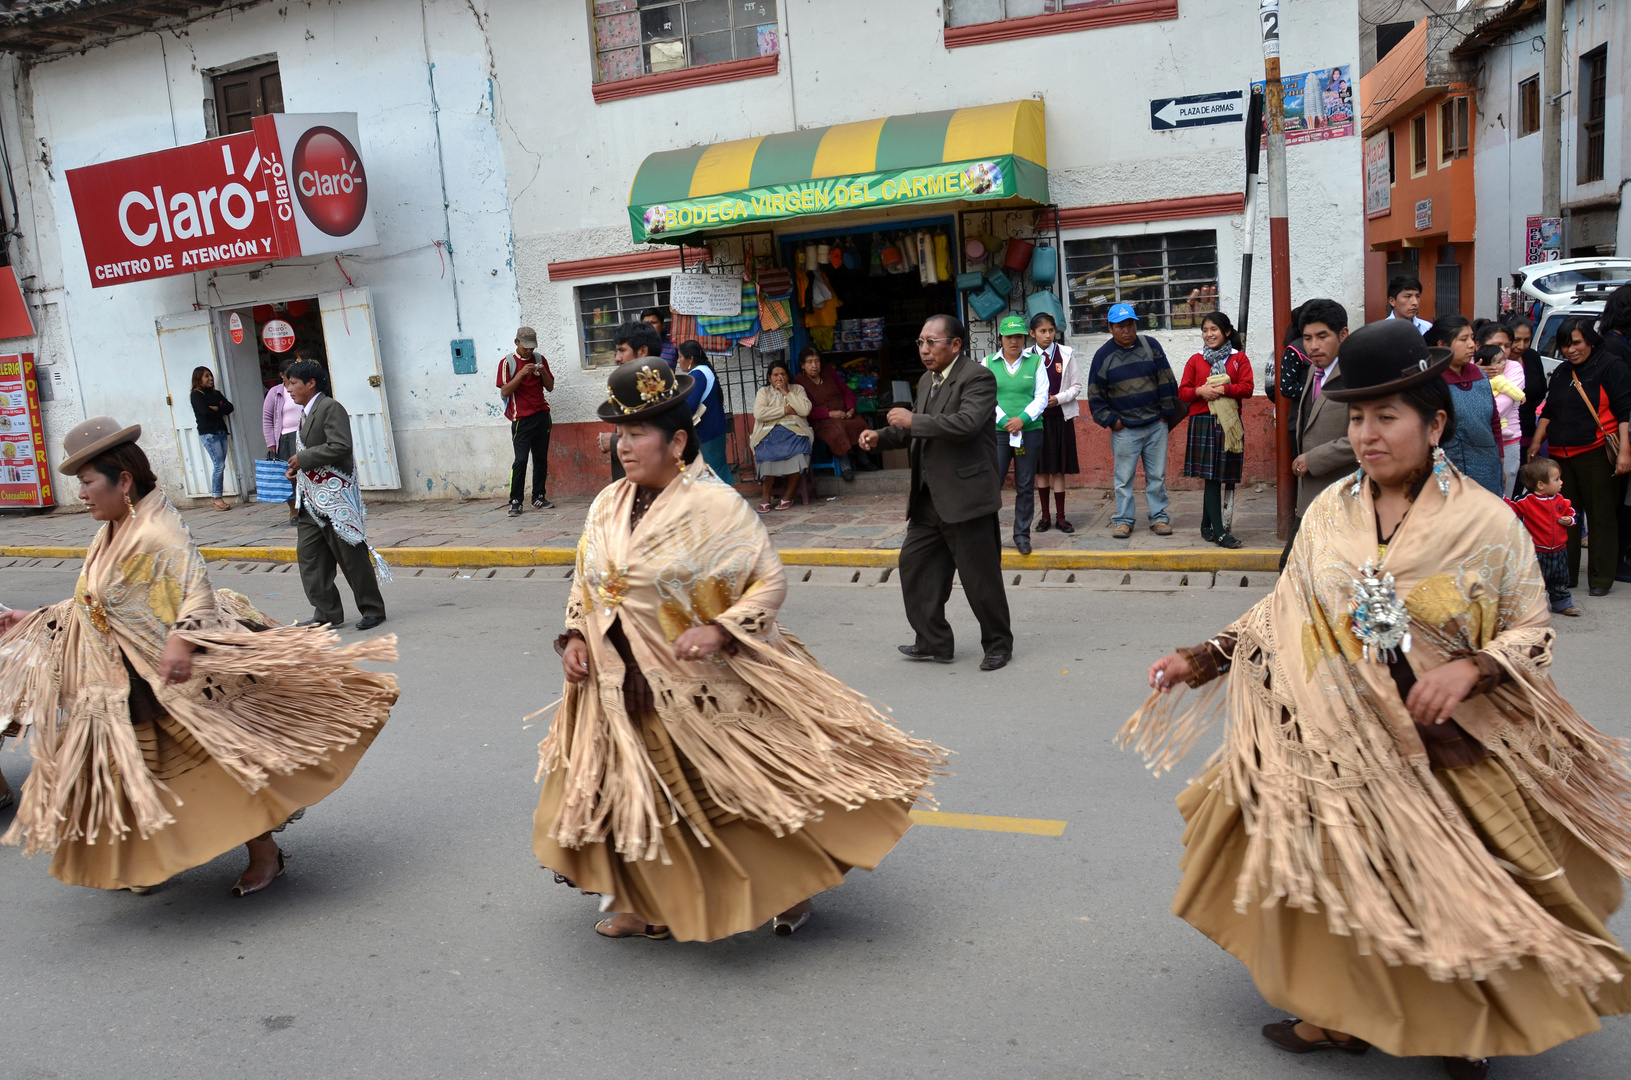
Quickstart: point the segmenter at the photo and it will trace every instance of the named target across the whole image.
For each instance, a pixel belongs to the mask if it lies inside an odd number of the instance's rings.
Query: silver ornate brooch
[[[1380,566],[1368,561],[1354,581],[1351,621],[1354,634],[1362,644],[1365,659],[1391,664],[1400,654],[1410,652],[1409,616],[1405,605],[1396,594],[1393,575],[1379,572]]]

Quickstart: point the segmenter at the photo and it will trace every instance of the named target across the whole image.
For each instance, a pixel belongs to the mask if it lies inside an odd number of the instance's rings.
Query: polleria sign
[[[93,288],[216,268],[375,245],[377,241],[369,209],[369,188],[359,152],[355,114],[277,114],[254,118],[253,130],[131,158],[70,170],[66,174]]]

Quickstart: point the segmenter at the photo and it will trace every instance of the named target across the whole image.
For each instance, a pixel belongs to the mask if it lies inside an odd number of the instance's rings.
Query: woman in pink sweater
[[[288,394],[284,378],[289,368],[298,361],[298,357],[291,357],[280,364],[280,380],[265,396],[262,409],[263,435],[269,456],[284,461],[294,454],[296,434],[303,411]],[[297,515],[292,498],[286,504],[289,510],[289,525],[296,525]]]
[[[1495,395],[1496,420],[1499,426],[1497,438],[1501,458],[1503,479],[1503,494],[1509,497],[1514,493],[1516,476],[1521,462],[1522,435],[1520,409],[1525,399],[1526,379],[1522,361],[1510,359],[1511,333],[1504,325],[1494,321],[1480,325],[1474,333],[1479,346],[1474,358],[1489,380]]]

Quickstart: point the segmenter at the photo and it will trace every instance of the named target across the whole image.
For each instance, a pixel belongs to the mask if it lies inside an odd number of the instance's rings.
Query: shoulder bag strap
[[[1600,410],[1594,405],[1585,391],[1576,372],[1570,371],[1572,384],[1596,421],[1610,457],[1617,460],[1619,451],[1619,440],[1617,434],[1610,431],[1602,422]]]

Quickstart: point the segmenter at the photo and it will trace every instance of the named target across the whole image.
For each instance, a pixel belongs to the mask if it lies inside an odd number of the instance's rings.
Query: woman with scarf
[[[1226,723],[1224,746],[1177,801],[1187,824],[1175,912],[1243,962],[1264,998],[1293,1017],[1264,1027],[1264,1036],[1290,1052],[1382,1050],[1396,1056],[1438,1056],[1452,1078],[1482,1078],[1494,1055],[1532,1055],[1599,1028],[1599,1016],[1631,1011],[1631,959],[1605,927],[1631,866],[1631,766],[1623,743],[1596,730],[1562,697],[1548,673],[1554,640],[1543,582],[1527,531],[1504,503],[1454,468],[1439,448],[1457,425],[1443,374],[1449,351],[1428,348],[1408,322],[1387,320],[1356,330],[1340,349],[1343,386],[1327,393],[1346,404],[1360,471],[1323,492],[1311,505],[1274,592],[1214,639],[1156,660],[1148,675],[1155,692],[1119,735],[1165,771],[1193,745],[1220,712]],[[1199,702],[1181,713],[1173,687],[1208,685]]]
[[[763,484],[763,500],[758,509],[760,514],[791,509],[791,498],[805,469],[809,466],[813,442],[813,430],[808,421],[813,405],[801,386],[791,385],[789,370],[785,362],[778,360],[770,365],[767,374],[767,384],[758,391],[754,405],[755,426],[750,436],[756,467]],[[779,502],[774,501],[776,479],[782,476],[787,477],[786,492]]]
[[[1489,382],[1495,401],[1496,421],[1498,428],[1498,445],[1502,466],[1502,497],[1509,497],[1514,494],[1523,440],[1520,411],[1526,394],[1526,378],[1522,362],[1511,357],[1512,340],[1510,331],[1504,324],[1491,321],[1475,329],[1477,347],[1473,359]]]
[[[1041,354],[1049,385],[1047,405],[1042,415],[1042,438],[1034,489],[1042,494],[1036,532],[1045,532],[1055,527],[1065,534],[1074,533],[1074,527],[1064,516],[1066,476],[1079,474],[1074,420],[1079,414],[1078,399],[1083,389],[1080,374],[1071,348],[1058,342],[1059,331],[1054,316],[1040,311],[1030,320],[1029,329],[1034,343],[1022,355]],[[1055,523],[1048,501],[1050,491],[1054,501]]]
[[[1202,478],[1205,483],[1201,529],[1202,538],[1230,550],[1244,546],[1227,528],[1223,513],[1223,489],[1242,482],[1245,431],[1241,413],[1242,403],[1253,395],[1253,373],[1249,359],[1239,348],[1239,337],[1226,314],[1215,310],[1202,317],[1203,349],[1188,360],[1178,390],[1178,399],[1189,407],[1189,429],[1183,475]]]
[[[587,515],[564,632],[557,640],[567,685],[540,753],[543,786],[534,821],[533,851],[561,880],[602,898],[602,936],[713,940],[773,922],[777,934],[790,935],[809,918],[811,896],[840,884],[851,867],[874,868],[910,825],[907,810],[944,762],[944,750],[898,731],[871,702],[827,673],[776,618],[787,591],[782,565],[760,521],[741,499],[699,463],[685,398],[691,377],[642,360],[615,369],[599,416],[617,426],[626,479],[603,488]]]
[[[34,612],[7,611],[0,618],[0,729],[15,723],[30,739],[34,763],[5,843],[22,843],[26,854],[54,853],[49,872],[68,884],[142,892],[242,844],[250,864],[231,891],[240,896],[258,892],[283,873],[287,858],[270,835],[343,784],[382,726],[398,693],[393,676],[360,670],[357,662],[396,659],[394,637],[341,646],[327,629],[277,626],[237,593],[212,588],[202,557],[137,444],[142,429],[97,416],[68,432],[61,472],[79,477],[81,499],[103,526],[90,544],[73,598]]]
[[[1428,345],[1449,349],[1450,360],[1442,376],[1452,389],[1451,398],[1455,418],[1454,435],[1446,437],[1443,450],[1455,467],[1497,496],[1504,496],[1500,444],[1500,421],[1494,392],[1483,372],[1474,361],[1477,344],[1470,320],[1460,316],[1449,316],[1437,320],[1423,337]]]

